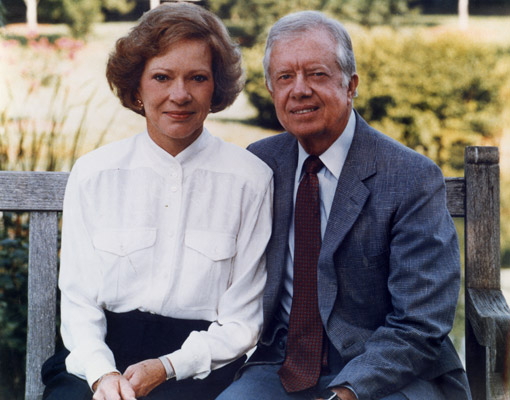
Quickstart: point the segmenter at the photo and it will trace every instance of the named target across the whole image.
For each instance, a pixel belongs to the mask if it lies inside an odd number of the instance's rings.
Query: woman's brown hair
[[[211,112],[218,112],[232,104],[242,89],[244,83],[241,62],[241,56],[238,46],[234,44],[221,20],[210,12],[199,6],[187,3],[164,3],[143,15],[138,24],[125,36],[117,40],[115,48],[110,55],[107,65],[106,76],[111,89],[119,98],[122,104],[135,112],[144,115],[143,110],[136,103],[135,95],[139,87],[140,80],[147,61],[165,52],[171,45],[183,40],[197,39],[205,41],[210,47],[212,55],[212,67],[214,82],[214,91],[211,103]]]

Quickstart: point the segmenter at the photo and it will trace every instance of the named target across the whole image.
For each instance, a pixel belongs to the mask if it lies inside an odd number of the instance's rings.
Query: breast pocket
[[[197,310],[216,310],[220,298],[227,288],[230,280],[232,265],[232,260],[236,251],[236,241],[235,236],[230,234],[199,230],[189,230],[185,232],[183,263],[179,283],[179,303],[181,308]]]
[[[101,269],[103,274],[103,283],[99,292],[100,301],[109,304],[120,303],[127,299],[134,293],[139,293],[143,290],[141,276],[149,271],[152,266],[154,245],[156,241],[157,228],[138,228],[134,229],[109,229],[97,231],[93,236],[92,241],[95,249],[102,261]]]

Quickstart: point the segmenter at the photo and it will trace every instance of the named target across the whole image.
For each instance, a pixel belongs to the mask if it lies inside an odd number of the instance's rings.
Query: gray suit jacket
[[[463,367],[448,336],[453,322],[460,285],[460,265],[459,248],[455,228],[446,206],[444,178],[440,170],[432,161],[373,129],[356,112],[356,129],[351,147],[339,180],[321,249],[318,268],[319,307],[326,334],[347,364],[330,385],[351,384],[361,398],[379,398],[398,391],[418,377],[428,380]],[[293,188],[298,150],[296,139],[287,132],[252,144],[249,149],[268,164],[274,171],[274,212],[273,233],[267,249],[268,282],[264,295],[264,330],[261,342],[267,344],[273,336],[271,326],[279,303],[285,269],[288,237],[293,205]]]

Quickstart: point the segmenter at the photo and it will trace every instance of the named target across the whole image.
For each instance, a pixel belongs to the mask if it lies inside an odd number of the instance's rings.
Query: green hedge
[[[28,225],[27,214],[2,213],[0,217],[0,373],[0,399],[23,399],[26,338],[27,298],[28,241]]]

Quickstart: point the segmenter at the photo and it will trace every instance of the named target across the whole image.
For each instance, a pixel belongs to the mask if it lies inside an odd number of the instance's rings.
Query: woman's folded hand
[[[130,366],[125,371],[124,376],[128,381],[130,385],[133,389],[137,397],[142,397],[147,395],[157,386],[166,381],[166,371],[161,361],[157,359],[149,359]]]
[[[135,392],[126,378],[117,372],[112,372],[102,376],[97,382],[95,382],[92,388],[94,392],[93,400],[119,400],[119,398],[123,400],[135,400]]]

